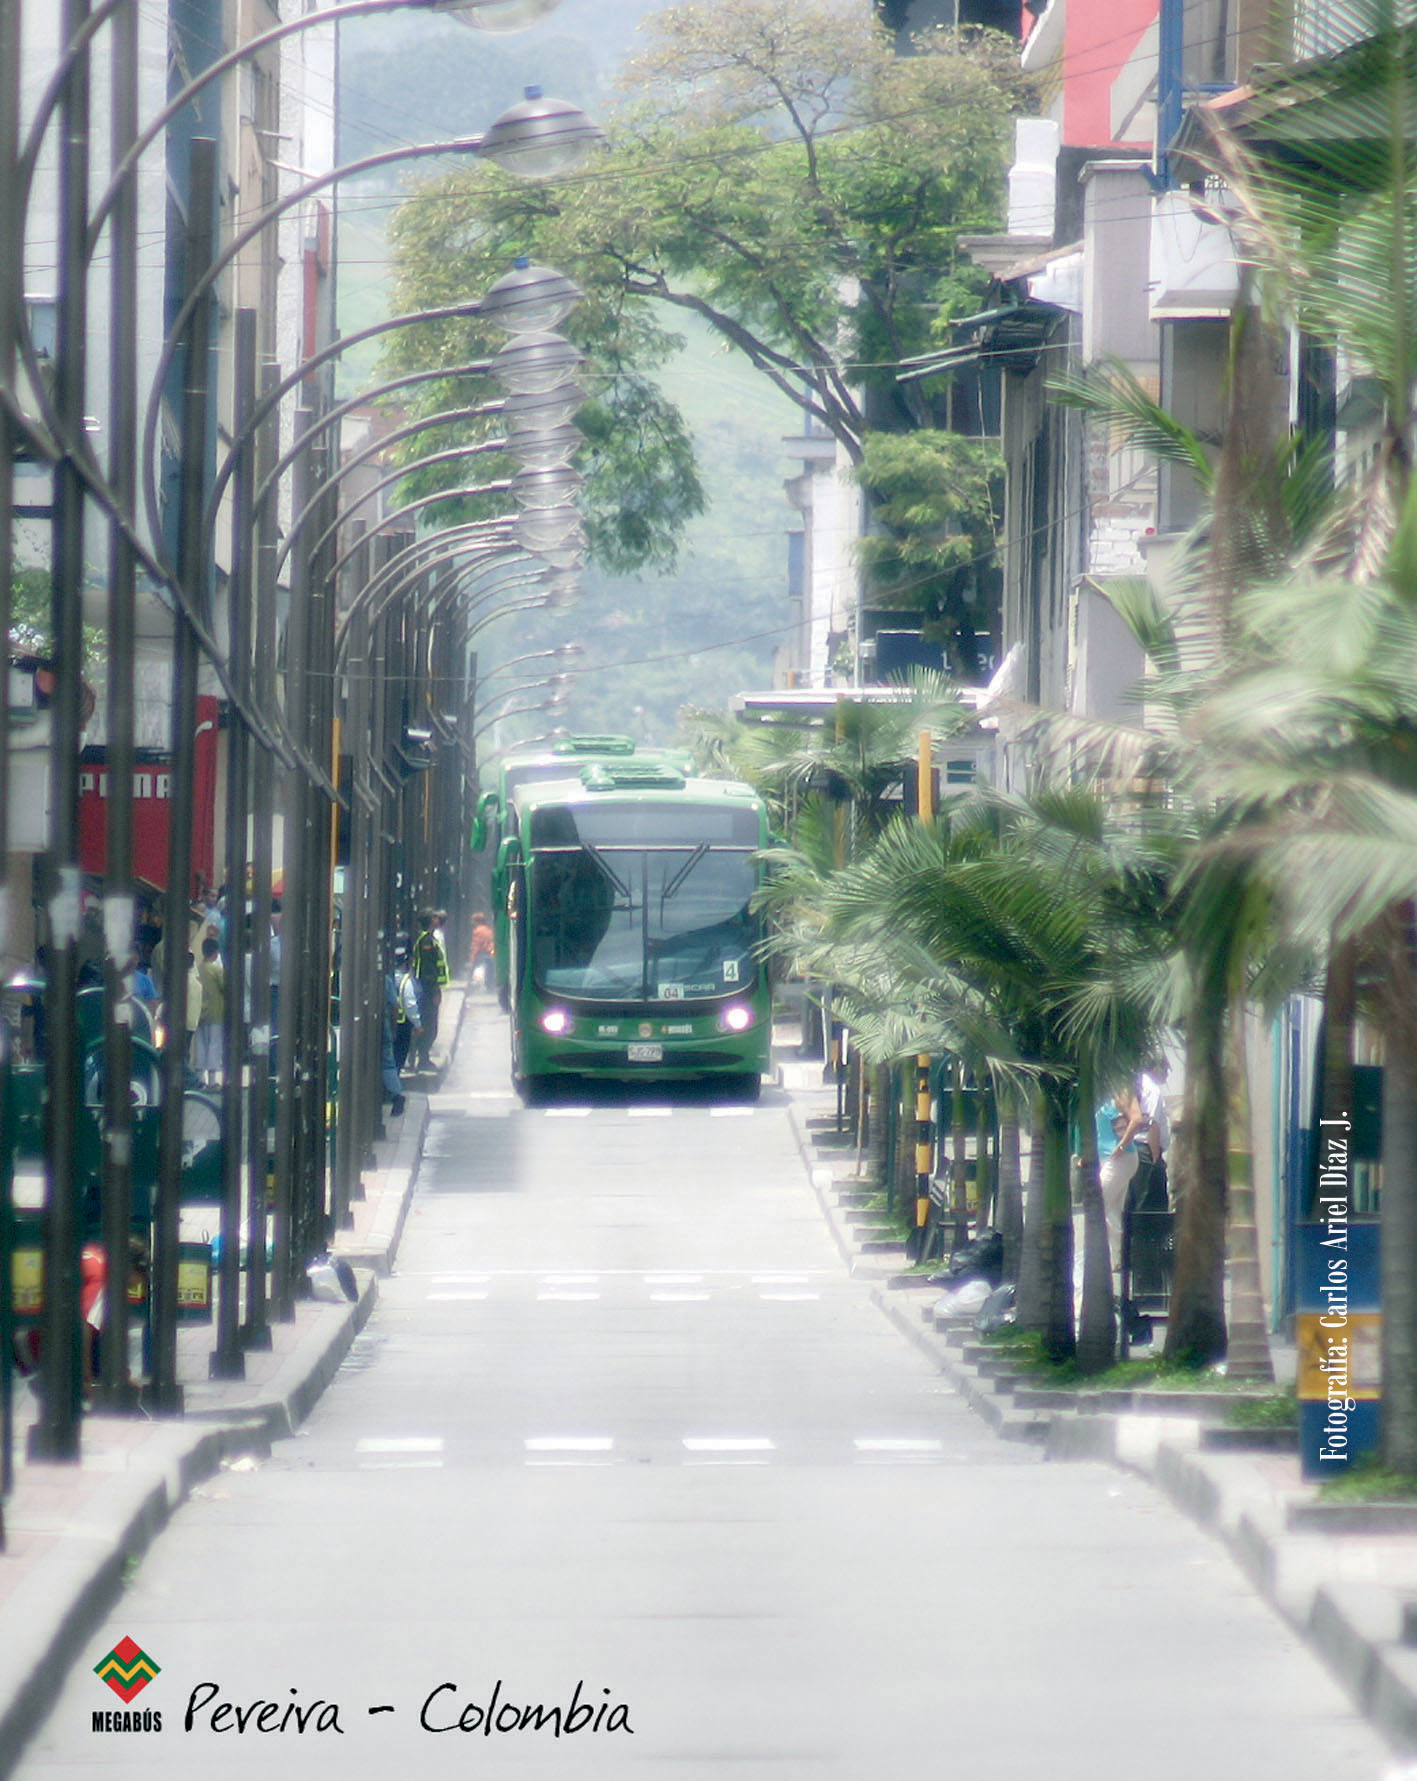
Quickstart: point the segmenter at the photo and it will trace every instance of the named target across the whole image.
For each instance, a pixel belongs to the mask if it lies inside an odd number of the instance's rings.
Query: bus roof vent
[[[587,789],[593,791],[664,789],[682,789],[686,783],[685,776],[671,765],[661,762],[614,761],[589,764],[582,768],[581,779]]]
[[[559,755],[605,754],[619,756],[631,756],[635,750],[634,738],[623,735],[608,734],[602,735],[578,734],[556,740],[552,745],[551,753]]]

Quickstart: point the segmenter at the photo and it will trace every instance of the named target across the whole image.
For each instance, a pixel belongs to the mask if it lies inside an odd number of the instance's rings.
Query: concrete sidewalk
[[[29,1462],[24,1451],[38,1405],[27,1382],[16,1380],[14,1490],[3,1502],[5,1538],[0,1567],[0,1777],[7,1773],[56,1695],[68,1668],[121,1588],[124,1576],[195,1486],[222,1468],[258,1454],[299,1426],[334,1375],[377,1301],[378,1279],[392,1268],[421,1156],[429,1115],[431,1079],[410,1083],[403,1119],[388,1121],[352,1210],[353,1228],[339,1233],[331,1249],[355,1267],[358,1300],[342,1305],[299,1300],[293,1321],[271,1324],[272,1348],[247,1352],[245,1379],[213,1382],[208,1375],[214,1336],[212,1324],[179,1327],[178,1372],[184,1395],[184,1415],[171,1420],[87,1414],[82,1422],[80,1461],[61,1465]],[[434,1050],[440,1073],[456,1048],[463,1009],[462,987],[445,991],[443,1030],[450,1043]]]
[[[1001,1438],[1040,1443],[1049,1461],[1095,1460],[1125,1468],[1146,1477],[1171,1503],[1224,1545],[1255,1588],[1328,1665],[1357,1707],[1401,1751],[1417,1754],[1417,1503],[1386,1505],[1327,1504],[1301,1477],[1296,1442],[1289,1449],[1275,1431],[1224,1427],[1225,1395],[1214,1393],[1049,1391],[1011,1365],[1003,1353],[973,1339],[972,1326],[936,1317],[941,1289],[906,1271],[904,1249],[855,1206],[855,1151],[835,1137],[835,1087],[823,1083],[821,1062],[797,1061],[789,1051],[778,1068],[805,1163],[842,1257],[885,1312]]]

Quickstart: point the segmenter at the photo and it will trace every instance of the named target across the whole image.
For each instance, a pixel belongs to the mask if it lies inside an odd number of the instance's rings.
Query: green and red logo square
[[[95,1668],[94,1672],[127,1705],[161,1672],[159,1666],[129,1637],[125,1637]]]

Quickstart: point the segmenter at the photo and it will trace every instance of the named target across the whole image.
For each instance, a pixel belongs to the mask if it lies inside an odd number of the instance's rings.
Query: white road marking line
[[[859,1453],[888,1454],[938,1454],[944,1451],[943,1440],[932,1438],[857,1438],[853,1444]]]
[[[775,1442],[765,1437],[684,1437],[682,1443],[686,1451],[693,1453],[750,1453],[775,1451]]]
[[[568,1271],[564,1272],[548,1272],[541,1275],[542,1282],[549,1286],[584,1286],[597,1284],[600,1277],[598,1273],[589,1271]]]
[[[443,1437],[391,1437],[387,1438],[364,1438],[357,1441],[355,1450],[362,1453],[392,1454],[397,1453],[442,1453],[444,1445]]]
[[[689,1290],[663,1290],[651,1291],[648,1296],[652,1303],[680,1303],[707,1302],[711,1297],[711,1293]]]
[[[632,1118],[668,1118],[673,1116],[674,1111],[672,1107],[645,1106],[641,1107],[629,1107],[628,1116]]]
[[[692,1286],[700,1284],[704,1277],[701,1273],[675,1272],[648,1272],[643,1276],[646,1286],[653,1287]]]
[[[600,1296],[599,1291],[589,1291],[553,1288],[539,1290],[536,1296],[538,1302],[585,1302],[598,1301]]]
[[[770,1462],[765,1456],[735,1456],[731,1457],[690,1457],[681,1462],[687,1467],[730,1466],[767,1466]]]
[[[545,1118],[579,1118],[588,1117],[592,1110],[589,1106],[579,1106],[575,1107],[545,1108]]]
[[[528,1452],[601,1453],[613,1450],[615,1438],[608,1436],[539,1436],[526,1438],[523,1443]]]
[[[427,1294],[427,1303],[460,1303],[483,1302],[489,1297],[487,1289],[455,1289],[444,1291],[432,1291]]]
[[[613,1458],[597,1457],[527,1457],[523,1463],[528,1467],[602,1467],[611,1466],[616,1463]]]
[[[773,1287],[795,1287],[808,1285],[809,1276],[805,1273],[789,1272],[777,1272],[775,1273],[756,1273],[751,1276],[751,1283],[756,1286]]]
[[[429,1458],[420,1458],[412,1457],[402,1458],[361,1460],[357,1469],[368,1470],[411,1469],[441,1469],[444,1463],[442,1456]]]
[[[759,1297],[761,1302],[773,1302],[794,1303],[820,1300],[822,1296],[819,1292],[807,1290],[760,1291]]]
[[[756,1107],[716,1106],[710,1108],[710,1117],[719,1118],[744,1118],[753,1117],[758,1111]]]

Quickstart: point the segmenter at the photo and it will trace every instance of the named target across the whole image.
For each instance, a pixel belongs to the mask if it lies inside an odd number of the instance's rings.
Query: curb
[[[1175,1509],[1224,1546],[1251,1587],[1315,1653],[1363,1716],[1403,1754],[1417,1753],[1417,1643],[1405,1643],[1408,1603],[1417,1604],[1417,1563],[1412,1566],[1412,1583],[1357,1581],[1346,1576],[1334,1541],[1361,1534],[1410,1536],[1417,1514],[1407,1505],[1387,1517],[1345,1514],[1345,1507],[1284,1501],[1237,1443],[1207,1441],[1216,1428],[1204,1418],[1211,1405],[1203,1394],[1190,1393],[1164,1412],[1123,1402],[1093,1407],[1076,1400],[1040,1406],[1038,1390],[1011,1389],[1013,1371],[994,1358],[968,1358],[963,1351],[967,1328],[937,1328],[929,1308],[917,1303],[910,1277],[862,1263],[867,1227],[851,1221],[833,1193],[840,1176],[812,1142],[808,1108],[788,1103],[796,1144],[834,1243],[853,1277],[876,1275],[870,1298],[999,1438],[1038,1445],[1044,1462],[1092,1461],[1124,1469],[1148,1481]]]
[[[195,1487],[216,1474],[224,1462],[245,1454],[267,1455],[273,1442],[294,1433],[321,1397],[378,1303],[378,1280],[391,1272],[420,1164],[429,1118],[427,1096],[417,1096],[417,1118],[406,1120],[393,1156],[373,1190],[379,1200],[366,1234],[357,1241],[335,1239],[333,1250],[357,1269],[358,1299],[321,1317],[296,1343],[272,1379],[251,1402],[189,1411],[182,1421],[152,1430],[132,1470],[112,1473],[91,1502],[66,1523],[53,1552],[34,1565],[0,1607],[0,1646],[13,1656],[0,1677],[0,1777],[8,1775],[48,1713],[92,1633],[120,1595],[129,1565],[141,1558]],[[461,1028],[461,1010],[448,1053],[450,1060]]]

